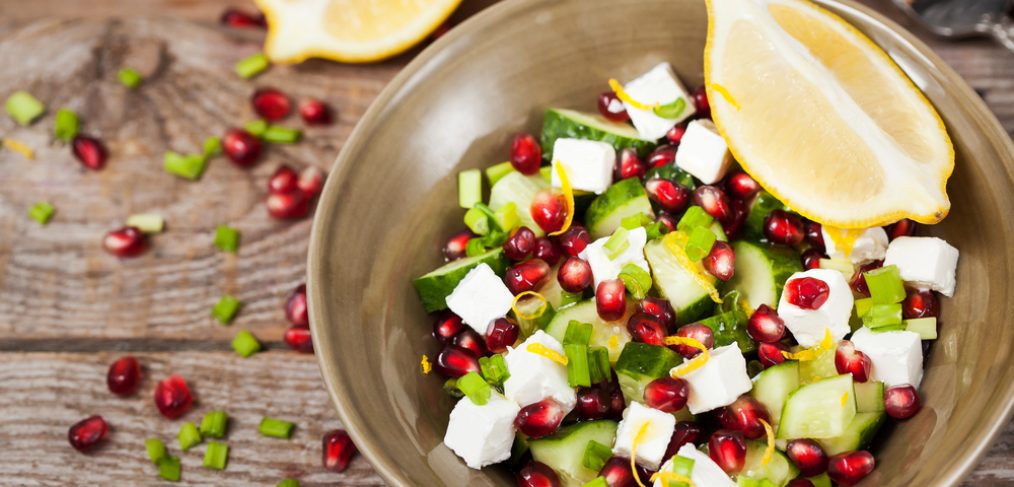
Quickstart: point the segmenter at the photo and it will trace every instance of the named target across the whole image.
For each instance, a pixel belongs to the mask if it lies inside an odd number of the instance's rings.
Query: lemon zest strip
[[[831,350],[835,344],[829,328],[826,328],[825,335],[821,342],[815,347],[801,350],[795,353],[782,351],[782,356],[789,360],[808,361],[814,360],[825,351]]]
[[[619,339],[618,335],[612,334],[609,338],[607,342],[607,345],[609,348],[614,350],[618,348],[619,344]]]
[[[682,246],[687,238],[683,232],[678,231],[667,234],[663,238],[663,242],[670,252],[691,275],[695,282],[700,286],[707,291],[712,301],[719,304],[723,302],[718,290],[697,263],[693,262],[686,253]]]
[[[841,398],[841,405],[844,406],[845,406],[848,400],[849,395],[848,392],[844,392]]]
[[[525,291],[515,296],[513,302],[512,300],[511,308],[519,319],[530,320],[534,320],[540,318],[545,312],[548,306],[548,300],[542,295],[534,291]],[[541,306],[536,310],[534,314],[527,315],[520,311],[517,306],[518,302],[526,296],[532,296],[542,301]]]
[[[566,208],[567,214],[563,226],[558,230],[547,235],[554,236],[562,234],[567,231],[570,227],[574,218],[575,208],[573,189],[571,185],[564,166],[561,162],[557,160],[553,164],[561,182],[561,190],[565,198]]]
[[[641,487],[646,487],[641,481],[636,468],[636,450],[637,444],[641,441],[643,436],[647,433],[650,425],[649,421],[645,421],[640,427],[632,442],[630,452],[630,467],[632,475],[636,482]]]
[[[765,432],[767,445],[761,460],[761,464],[766,466],[772,459],[775,448],[775,435],[772,427],[768,422],[763,419],[759,419],[764,428]]]
[[[650,479],[653,482],[661,479],[663,487],[670,487],[669,481],[684,483],[690,487],[696,487],[696,484],[688,477],[672,472],[665,472],[659,471],[652,475]]]
[[[691,337],[669,336],[664,339],[664,345],[686,345],[701,350],[701,353],[689,361],[671,370],[669,375],[673,378],[678,378],[686,375],[704,366],[710,358],[708,348],[699,341]]]
[[[19,154],[27,160],[34,160],[34,153],[32,149],[26,145],[16,140],[8,138],[3,138],[2,141],[4,147]]]
[[[531,353],[539,355],[544,357],[561,365],[567,365],[569,361],[566,356],[556,351],[551,349],[540,343],[532,343],[526,346],[526,350]]]
[[[421,358],[420,364],[421,370],[424,375],[428,375],[432,370],[432,364],[429,359],[429,357],[424,353]]]
[[[718,93],[731,105],[738,111],[739,111],[743,108],[738,101],[733,97],[728,89],[724,86],[720,84],[716,83],[712,83],[710,86],[714,91]]]
[[[620,100],[627,103],[633,107],[642,110],[653,110],[653,106],[638,101],[634,99],[626,92],[621,84],[615,79],[609,79],[608,84]],[[659,107],[659,104],[654,105]]]

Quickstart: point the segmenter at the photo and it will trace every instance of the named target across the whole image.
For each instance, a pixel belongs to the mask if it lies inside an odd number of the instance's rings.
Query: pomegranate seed
[[[537,139],[532,134],[522,133],[515,136],[510,151],[510,162],[515,169],[523,174],[529,175],[533,175],[537,173],[542,162],[542,150]]]
[[[191,407],[193,400],[190,389],[185,380],[180,376],[174,374],[159,382],[155,388],[154,397],[155,404],[160,413],[167,418],[172,419],[178,418],[187,412]]]
[[[855,485],[875,469],[875,459],[869,452],[860,450],[841,454],[833,456],[829,459],[828,466],[828,474],[830,478],[838,484],[846,486]]]
[[[720,422],[724,428],[742,433],[747,439],[757,439],[765,436],[766,432],[761,420],[771,423],[770,415],[764,406],[751,396],[745,395],[740,397],[730,405],[720,409],[717,415]]]
[[[689,387],[685,379],[668,377],[666,376],[652,381],[645,387],[643,397],[646,405],[652,408],[660,410],[665,412],[674,413],[684,408],[688,399]]]
[[[314,99],[307,99],[300,104],[299,111],[301,117],[306,125],[330,125],[333,120],[332,114],[330,108],[320,100]]]
[[[675,145],[679,145],[685,133],[687,128],[685,123],[681,123],[676,125],[666,133],[666,138],[671,144]]]
[[[614,382],[609,384],[607,391],[609,402],[609,410],[610,412],[609,417],[613,419],[618,419],[622,418],[622,414],[626,407],[626,403],[621,390],[617,384]]]
[[[722,281],[728,281],[733,277],[735,270],[735,254],[733,248],[726,242],[720,241],[716,241],[709,253],[703,261],[704,268],[711,274]]]
[[[761,304],[753,313],[750,318],[747,325],[747,331],[751,338],[759,342],[766,343],[774,343],[779,341],[784,337],[786,328],[783,320],[779,317],[775,311],[765,304]]]
[[[489,326],[486,332],[486,346],[491,352],[498,353],[506,352],[508,346],[514,345],[518,338],[520,330],[519,326],[509,318],[500,318],[493,321]]]
[[[298,181],[298,188],[310,199],[316,197],[322,190],[325,174],[323,170],[316,166],[311,165],[304,168],[300,173]]]
[[[710,117],[711,113],[710,104],[707,95],[706,88],[702,85],[694,90],[693,97],[697,117]]]
[[[312,339],[309,327],[292,325],[287,329],[283,337],[286,344],[293,350],[302,353],[313,353],[314,351]]]
[[[566,202],[563,195],[549,190],[544,190],[537,193],[531,204],[530,213],[533,219],[544,232],[549,233],[557,231],[563,227],[567,214]]]
[[[676,332],[676,336],[691,338],[695,339],[709,349],[714,346],[714,331],[709,327],[699,323],[694,323],[681,326]],[[685,358],[689,359],[694,357],[702,352],[697,348],[686,345],[673,345],[669,347]]]
[[[306,327],[309,325],[307,300],[305,284],[301,284],[294,289],[287,299],[285,307],[285,311],[286,317],[290,324],[297,326]]]
[[[346,470],[351,459],[356,455],[358,451],[347,432],[343,430],[333,430],[324,434],[322,438],[322,466],[327,470],[340,473]]]
[[[796,478],[791,480],[787,483],[785,487],[815,487],[812,481],[808,479],[804,478]]]
[[[533,257],[544,261],[551,266],[559,262],[561,256],[561,252],[554,242],[549,237],[542,237],[537,240],[533,253]]]
[[[904,319],[912,319],[932,317],[940,317],[939,301],[935,294],[929,290],[915,290],[909,292],[902,305]]]
[[[638,307],[639,311],[652,316],[667,330],[671,329],[675,324],[676,316],[675,311],[672,307],[670,302],[665,299],[648,296],[638,303]]]
[[[504,252],[505,256],[512,260],[519,261],[526,259],[531,254],[535,247],[537,238],[534,232],[527,227],[521,226],[513,231],[503,245]]]
[[[478,357],[469,350],[452,345],[446,345],[437,356],[433,364],[433,370],[442,376],[449,378],[455,378],[460,377],[470,372],[480,372]]]
[[[597,104],[599,113],[604,117],[614,122],[622,123],[629,121],[629,116],[624,105],[614,91],[607,91],[599,95]]]
[[[856,349],[851,341],[847,340],[842,340],[838,345],[835,355],[835,366],[839,374],[846,374],[851,373],[855,382],[867,382],[870,376],[872,365],[871,359],[864,353]]]
[[[281,164],[268,180],[268,193],[285,194],[297,190],[298,186],[299,174],[292,168],[285,164]]]
[[[555,400],[548,398],[523,407],[515,418],[514,425],[518,430],[531,438],[536,439],[553,434],[558,430],[566,413],[561,405]]]
[[[235,8],[227,8],[220,17],[220,23],[226,26],[240,28],[267,28],[266,20],[262,13],[258,12],[251,14]]]
[[[560,483],[559,479],[555,471],[551,468],[539,462],[531,461],[519,470],[516,477],[517,487],[559,487]]]
[[[146,237],[138,228],[127,226],[109,232],[104,236],[102,244],[104,249],[109,253],[118,257],[133,257],[138,255],[143,252],[146,246]]]
[[[801,220],[797,216],[782,210],[774,210],[764,219],[764,235],[771,243],[793,246],[799,245],[802,241],[804,236]]]
[[[82,420],[70,427],[68,431],[68,440],[72,447],[81,452],[86,452],[94,448],[104,440],[108,432],[108,424],[101,415],[93,415]]]
[[[676,147],[669,145],[660,145],[651,153],[649,155],[647,159],[647,165],[652,168],[655,168],[673,164],[675,159],[676,151]]]
[[[873,261],[859,266],[849,281],[850,286],[854,292],[862,296],[869,297],[870,293],[865,278],[865,272],[882,267],[884,261]]]
[[[471,239],[472,235],[470,231],[466,230],[455,234],[450,237],[445,244],[442,250],[446,261],[451,261],[466,257],[466,250],[467,242]]]
[[[733,199],[730,200],[731,212],[731,216],[726,220],[720,222],[726,235],[730,238],[737,238],[749,213],[746,203],[743,200]]]
[[[309,200],[303,191],[293,191],[285,194],[269,194],[265,202],[269,215],[274,218],[279,219],[298,219],[304,217],[308,214],[310,209]]]
[[[603,419],[609,416],[610,412],[610,399],[606,390],[599,387],[592,387],[588,388],[580,388],[577,393],[577,404],[575,408],[579,419],[584,420],[592,420]]]
[[[666,231],[665,233],[673,232],[677,229],[677,225],[678,221],[674,216],[664,211],[659,211],[656,217],[656,222],[661,223],[663,227]]]
[[[629,148],[623,148],[620,152],[616,168],[616,179],[621,180],[635,177],[639,179],[643,178],[647,170],[647,166],[639,157],[636,150]]]
[[[107,386],[112,393],[121,396],[128,396],[136,392],[140,383],[142,372],[138,360],[132,356],[125,356],[118,359],[111,364],[107,373]]]
[[[548,277],[551,270],[549,265],[544,261],[540,259],[532,259],[528,261],[516,264],[508,269],[503,279],[506,285],[513,295],[517,295],[523,292],[536,290],[543,285]]]
[[[892,418],[904,420],[913,417],[921,408],[921,402],[917,390],[911,385],[898,385],[886,388],[884,397],[885,405],[885,412]]]
[[[796,439],[788,442],[786,449],[786,454],[790,460],[800,471],[803,476],[810,477],[816,476],[826,472],[828,465],[828,458],[824,451],[818,443],[810,439]]]
[[[698,444],[704,441],[706,437],[704,429],[697,423],[689,421],[679,421],[676,424],[668,446],[664,458],[671,458],[684,444]]]
[[[464,325],[462,319],[451,311],[446,311],[434,320],[432,336],[442,343],[447,343],[463,329]]]
[[[709,455],[714,462],[727,473],[732,474],[738,473],[744,466],[746,454],[746,446],[742,432],[721,429],[714,432],[708,441]]]
[[[223,151],[232,162],[236,165],[243,168],[252,166],[260,156],[262,149],[261,141],[245,130],[233,128],[227,131],[222,141]]]
[[[73,154],[83,166],[89,169],[94,170],[102,169],[106,160],[107,154],[104,146],[99,139],[84,135],[77,135],[72,140],[72,150]]]
[[[800,308],[813,310],[819,308],[825,303],[828,298],[830,290],[828,284],[819,279],[811,277],[801,277],[789,281],[785,284],[784,291],[787,295],[787,301],[792,304]]]
[[[604,280],[598,284],[596,291],[596,306],[599,317],[606,321],[614,321],[620,319],[625,312],[626,308],[625,285],[620,279]]]
[[[615,456],[610,458],[599,472],[599,476],[603,477],[609,487],[637,487],[637,483],[631,470],[631,463],[629,457],[623,457]],[[650,479],[651,473],[639,465],[636,464],[637,474],[641,481],[642,485],[651,485]]]
[[[679,213],[685,210],[689,204],[691,199],[690,191],[686,187],[668,180],[659,178],[653,178],[645,181],[645,187],[650,199],[656,203],[665,211],[675,213]]]
[[[455,336],[451,339],[451,345],[459,347],[467,350],[477,357],[481,357],[488,354],[484,338],[480,334],[470,327],[465,327]]]
[[[590,234],[584,226],[580,225],[572,225],[567,231],[556,237],[558,245],[563,251],[565,255],[572,256],[577,256],[583,251],[592,240]]]
[[[823,237],[822,224],[806,219],[803,222],[803,232],[805,241],[814,249],[818,250],[822,254],[826,251]]]
[[[760,191],[760,185],[749,175],[744,172],[736,172],[727,177],[726,186],[729,196],[735,199],[746,201],[750,199]]]
[[[891,241],[902,236],[913,236],[917,227],[917,223],[909,219],[903,219],[893,224],[889,225],[886,229],[888,235]]]
[[[576,293],[581,292],[592,284],[593,276],[589,263],[577,257],[568,257],[559,268],[557,275],[557,279],[561,287],[566,291],[572,293]]]
[[[733,212],[730,201],[724,192],[716,186],[708,185],[703,185],[696,188],[693,200],[695,204],[703,208],[707,213],[720,222],[728,220],[733,216]]]
[[[254,112],[266,121],[277,121],[286,117],[291,112],[291,102],[288,96],[279,90],[272,88],[262,88],[255,91],[251,97],[251,102]]]
[[[788,347],[780,343],[760,343],[757,350],[758,354],[758,359],[765,368],[773,366],[782,363],[786,360],[782,352],[789,352]]]
[[[814,248],[809,248],[801,254],[801,262],[804,270],[820,269],[820,260],[825,257],[821,250]]]
[[[633,341],[658,346],[664,346],[664,340],[666,336],[666,328],[653,316],[646,313],[639,312],[630,316],[627,325],[627,329],[631,336]]]

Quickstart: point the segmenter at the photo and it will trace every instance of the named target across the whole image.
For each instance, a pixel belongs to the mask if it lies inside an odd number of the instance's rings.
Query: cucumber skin
[[[698,323],[706,325],[714,332],[715,344],[716,348],[734,343],[738,343],[739,347],[744,354],[752,352],[756,349],[756,343],[748,334],[746,328],[748,318],[740,309],[727,312],[721,313],[699,321]]]
[[[596,114],[581,113],[570,110],[549,108],[545,111],[540,141],[544,159],[552,161],[553,149],[556,140],[560,138],[570,138],[600,141],[610,144],[618,151],[628,147],[635,149],[640,157],[646,157],[655,146],[655,141],[646,140],[614,134],[585,124],[572,119],[568,115],[574,113],[599,119],[602,124],[614,124]]]
[[[744,223],[744,237],[751,240],[760,240],[765,238],[764,231],[764,222],[767,216],[775,209],[785,209],[785,206],[776,198],[765,190],[761,190],[755,197],[750,206],[746,220]]]
[[[681,363],[681,357],[669,348],[635,342],[629,342],[624,347],[614,367],[620,387],[628,404],[632,401],[642,402],[644,387],[652,381],[668,374],[671,369]]]
[[[578,423],[562,428],[554,435],[536,440],[529,440],[529,446],[533,459],[545,464],[557,472],[563,485],[575,485],[579,487],[585,483],[591,481],[598,473],[584,468],[581,464],[584,452],[589,440],[594,440],[605,445],[613,445],[615,441],[617,423],[610,420],[597,420]],[[565,471],[556,459],[565,458],[569,464],[577,465],[577,477],[572,476],[572,472]]]
[[[656,178],[665,179],[684,186],[688,189],[692,191],[696,189],[696,183],[691,175],[674,164],[669,164],[652,168],[648,170],[645,176],[645,180]]]
[[[816,440],[829,456],[849,451],[862,449],[870,444],[887,416],[882,412],[873,412],[871,413],[857,413],[855,417],[847,427],[844,434],[835,438]]]
[[[597,239],[611,235],[618,227],[622,219],[638,213],[651,217],[653,213],[650,201],[644,188],[637,178],[628,178],[612,185],[603,193],[595,198],[588,207],[585,213],[585,222],[592,239]],[[617,217],[617,213],[622,210],[626,213]]]
[[[430,313],[446,309],[446,297],[451,294],[459,282],[474,268],[483,263],[488,264],[497,275],[503,275],[508,265],[507,259],[503,254],[502,247],[474,257],[468,257],[447,263],[443,266],[413,280],[413,284],[426,311]],[[457,265],[449,272],[441,270]],[[466,263],[462,261],[471,261]]]

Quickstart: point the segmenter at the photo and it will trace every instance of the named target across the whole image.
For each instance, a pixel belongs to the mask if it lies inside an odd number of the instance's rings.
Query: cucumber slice
[[[870,381],[863,383],[854,383],[856,398],[857,413],[877,413],[885,411],[884,396],[884,383],[879,381]]]
[[[753,309],[764,304],[776,309],[785,281],[794,273],[803,271],[800,258],[794,251],[746,241],[737,241],[733,246],[736,257],[736,268],[735,275],[729,283],[730,288],[739,290]]]
[[[792,361],[787,361],[764,370],[754,378],[754,385],[750,394],[759,402],[765,406],[776,426],[782,412],[785,402],[789,395],[799,388],[799,370],[798,362]]]
[[[856,414],[855,394],[851,375],[846,374],[826,379],[801,387],[789,396],[782,411],[777,436],[781,439],[808,438],[816,439],[833,438],[843,435]]]
[[[822,351],[814,360],[799,362],[800,384],[804,385],[816,382],[820,380],[838,375],[837,367],[834,362],[835,349]],[[798,351],[800,347],[794,347],[794,351]]]
[[[667,179],[672,182],[680,184],[692,191],[696,188],[696,183],[691,175],[674,164],[669,164],[652,168],[648,170],[645,176],[645,180],[655,178]]]
[[[502,176],[491,189],[489,207],[495,211],[510,203],[515,203],[517,214],[523,224],[532,230],[536,235],[542,237],[544,233],[531,216],[530,211],[531,203],[538,192],[549,187],[548,182],[538,175],[528,176],[515,171]]]
[[[615,441],[617,423],[609,420],[599,420],[579,423],[562,428],[558,432],[551,436],[536,440],[529,440],[529,446],[533,459],[550,467],[558,474],[563,485],[579,487],[595,478],[599,474],[582,466],[585,450],[589,442],[593,440],[604,445],[613,445]]]
[[[597,114],[586,113],[567,109],[550,108],[545,113],[540,141],[543,153],[543,157],[547,160],[552,161],[552,153],[555,142],[558,138],[570,138],[600,141],[611,144],[617,151],[629,147],[637,150],[639,156],[644,157],[655,147],[655,141],[641,139],[634,127],[628,124],[612,122]]]
[[[808,478],[814,485],[814,487],[833,487],[832,483],[829,477],[825,472],[817,476]]]
[[[789,460],[786,455],[776,449],[767,465],[761,463],[767,446],[765,442],[753,440],[746,440],[747,452],[743,469],[738,476],[758,480],[766,479],[777,486],[783,486],[798,475],[798,470]]]
[[[636,342],[631,342],[626,344],[616,363],[615,369],[621,390],[627,403],[636,402],[643,402],[644,387],[653,380],[665,376],[674,367],[682,362],[680,356],[668,348]]]
[[[611,185],[605,192],[595,198],[588,207],[585,213],[585,223],[592,238],[597,239],[611,235],[620,226],[623,219],[636,214],[643,214],[649,217],[654,217],[650,201],[644,188],[637,178],[628,178]]]
[[[749,239],[758,241],[765,238],[764,231],[764,222],[767,216],[775,209],[785,209],[785,206],[776,198],[765,190],[761,190],[754,198],[750,204],[747,217],[744,223],[744,236]]]
[[[509,457],[508,464],[513,468],[519,468],[522,466],[522,462],[529,451],[529,440],[527,436],[519,432],[515,434],[515,439],[512,445],[510,459]]]
[[[816,440],[824,450],[827,455],[834,455],[845,452],[863,449],[872,441],[885,417],[885,412],[871,412],[869,413],[857,413],[854,418],[846,428],[843,434],[834,438]]]
[[[450,262],[426,274],[415,279],[413,283],[423,305],[427,312],[432,312],[448,308],[444,299],[451,294],[460,281],[474,268],[483,263],[489,265],[496,274],[501,275],[505,272],[508,264],[501,248],[497,248],[485,253],[471,257],[464,258]]]
[[[634,302],[628,301],[626,313],[617,321],[604,321],[598,315],[594,299],[588,299],[556,311],[552,320],[545,326],[545,332],[555,338],[562,343],[568,326],[571,320],[593,324],[593,331],[589,343],[589,347],[605,346],[609,352],[610,361],[615,363],[624,347],[630,340],[630,336],[626,328],[626,323],[629,317],[635,310]]]
[[[662,296],[670,301],[675,311],[679,323],[686,323],[695,321],[708,315],[712,310],[714,304],[707,290],[703,288],[669,251],[660,240],[654,240],[645,246],[644,252],[651,269],[655,287]]]
[[[715,344],[716,348],[734,343],[738,343],[740,350],[745,354],[756,350],[756,343],[747,333],[746,328],[748,317],[740,310],[727,311],[699,321],[699,323],[706,325],[714,332]]]

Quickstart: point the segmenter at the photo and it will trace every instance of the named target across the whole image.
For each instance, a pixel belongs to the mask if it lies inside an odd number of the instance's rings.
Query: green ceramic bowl
[[[410,280],[442,263],[439,249],[447,236],[461,228],[461,210],[456,207],[455,174],[462,169],[483,167],[505,160],[511,136],[519,130],[538,132],[544,107],[560,106],[591,110],[608,77],[629,78],[662,60],[670,61],[689,86],[701,84],[707,13],[702,0],[520,0],[501,3],[463,23],[418,56],[379,96],[345,145],[324,190],[314,222],[308,263],[311,321],[323,378],[343,422],[375,469],[392,485],[467,486],[515,485],[505,468],[471,471],[441,444],[452,402],[441,390],[442,378],[419,373],[419,357],[439,350],[430,336],[431,322],[419,303]],[[863,486],[953,485],[970,471],[1010,416],[1014,390],[1014,367],[1010,366],[1014,329],[1014,294],[1010,283],[1014,264],[1014,145],[975,93],[930,50],[898,26],[855,3],[820,0],[880,44],[928,96],[945,118],[957,151],[957,167],[948,187],[954,207],[948,219],[927,231],[944,238],[961,250],[957,297],[944,301],[941,334],[928,356],[922,390],[926,407],[914,418],[884,430],[876,447],[878,467]]]

